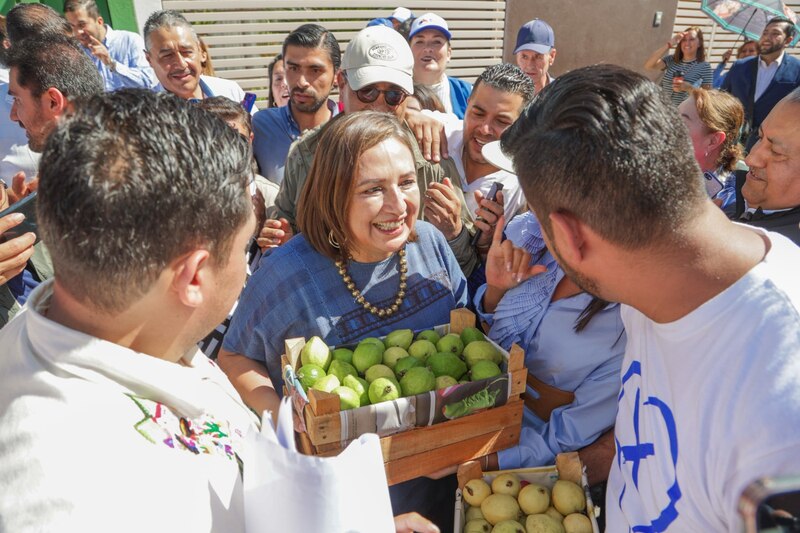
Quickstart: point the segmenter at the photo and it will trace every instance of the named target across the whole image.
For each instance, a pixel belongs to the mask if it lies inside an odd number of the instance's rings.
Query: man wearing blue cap
[[[540,91],[554,79],[548,72],[554,62],[556,54],[553,29],[544,21],[537,18],[523,25],[518,32],[514,53],[517,65],[531,78],[534,83],[536,94]]]

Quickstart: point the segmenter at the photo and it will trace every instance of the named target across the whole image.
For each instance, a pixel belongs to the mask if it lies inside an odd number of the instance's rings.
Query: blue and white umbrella
[[[791,43],[793,47],[800,38],[800,28],[797,24],[797,15],[780,0],[702,0],[700,9],[725,29],[757,41],[760,37],[769,20],[779,16],[784,17],[792,21],[795,26],[795,35]]]

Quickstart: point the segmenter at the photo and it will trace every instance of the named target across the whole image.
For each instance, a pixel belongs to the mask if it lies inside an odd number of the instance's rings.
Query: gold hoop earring
[[[340,248],[340,244],[335,240],[334,235],[332,230],[329,231],[328,240],[330,245],[335,248],[338,249]]]

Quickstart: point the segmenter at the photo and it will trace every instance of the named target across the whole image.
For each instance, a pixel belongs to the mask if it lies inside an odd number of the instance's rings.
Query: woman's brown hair
[[[723,132],[726,137],[721,147],[720,155],[715,163],[728,171],[734,171],[737,161],[743,157],[743,149],[739,141],[741,130],[744,120],[744,110],[740,101],[729,93],[717,90],[708,90],[700,88],[691,90],[691,95],[694,99],[699,118],[709,132]]]
[[[396,117],[387,113],[367,110],[339,115],[325,126],[321,132],[312,164],[298,203],[297,225],[311,246],[319,253],[332,259],[350,256],[349,245],[352,241],[347,219],[354,187],[354,180],[361,154],[388,139],[397,139],[407,146],[412,153],[414,140]],[[413,232],[410,241],[415,237]]]
[[[683,33],[687,33],[690,31],[694,31],[697,35],[699,42],[696,59],[699,63],[705,61],[705,52],[703,32],[700,27],[696,26],[686,28]],[[683,53],[679,42],[673,56],[676,63],[680,63],[683,59]]]

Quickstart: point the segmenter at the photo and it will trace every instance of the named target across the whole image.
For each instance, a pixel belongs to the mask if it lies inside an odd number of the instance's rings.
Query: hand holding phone
[[[36,217],[36,212],[37,192],[33,192],[26,196],[21,200],[15,203],[0,213],[0,219],[8,215],[19,213],[24,215],[25,219],[19,224],[5,230],[0,236],[0,242],[5,242],[30,232],[36,234],[36,243],[39,239],[38,228]]]
[[[503,189],[503,184],[499,182],[493,182],[491,187],[488,193],[486,198],[491,201],[496,201],[497,197],[497,193]],[[470,242],[471,246],[476,246],[482,235],[482,231],[478,229],[472,238]],[[483,220],[481,217],[477,220]]]

